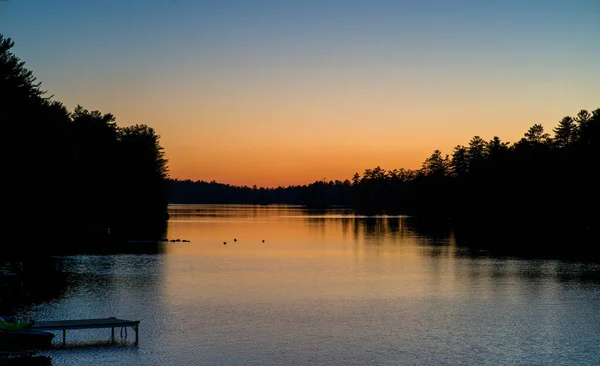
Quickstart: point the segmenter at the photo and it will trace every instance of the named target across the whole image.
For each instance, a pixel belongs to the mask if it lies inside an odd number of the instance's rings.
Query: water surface
[[[68,280],[64,294],[52,301],[23,309],[20,316],[43,320],[111,317],[141,321],[139,345],[132,345],[133,334],[117,331],[117,338],[124,341],[116,345],[106,345],[111,330],[73,330],[67,334],[67,347],[61,347],[62,335],[57,331],[56,348],[39,354],[51,357],[53,365],[410,365],[517,365],[600,365],[600,311],[600,266],[588,263],[474,256],[457,246],[450,232],[442,230],[418,231],[411,218],[399,216],[359,216],[341,209],[316,212],[290,206],[172,205],[167,234],[168,240],[160,254],[83,255],[58,258]]]

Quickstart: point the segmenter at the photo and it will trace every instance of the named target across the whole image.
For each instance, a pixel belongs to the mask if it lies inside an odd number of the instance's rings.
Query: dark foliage
[[[96,243],[104,245],[111,240],[126,240],[131,233],[123,228],[136,228],[136,234],[144,233],[140,226],[156,228],[165,227],[157,224],[166,219],[167,213],[166,185],[167,169],[159,138],[151,127],[143,125],[119,128],[113,115],[87,110],[79,105],[71,114],[65,106],[49,97],[23,62],[11,52],[14,42],[0,34],[0,122],[4,128],[6,159],[4,181],[5,185],[5,224],[12,229],[4,241],[3,257],[40,255],[68,251],[77,251],[84,246]],[[19,227],[29,228],[26,233],[20,232]],[[153,233],[158,238],[161,233]]]

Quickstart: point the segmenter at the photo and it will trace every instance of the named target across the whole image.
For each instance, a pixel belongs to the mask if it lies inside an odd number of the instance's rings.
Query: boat
[[[12,331],[8,331],[0,329],[0,349],[36,349],[45,348],[51,346],[54,334],[49,332],[29,329],[25,330]]]
[[[54,334],[49,332],[31,329],[32,325],[36,322],[32,321],[15,321],[15,319],[0,317],[0,348],[5,349],[34,349],[47,347],[52,345]]]

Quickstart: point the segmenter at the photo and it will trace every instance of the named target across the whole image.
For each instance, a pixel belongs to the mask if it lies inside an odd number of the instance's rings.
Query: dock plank
[[[62,330],[63,334],[63,344],[66,344],[66,331],[76,329],[86,329],[111,328],[111,338],[114,342],[115,334],[115,328],[120,328],[131,327],[135,332],[135,343],[137,346],[139,339],[138,326],[140,322],[139,320],[126,320],[112,317],[110,318],[83,319],[48,321],[42,321],[36,322],[32,325],[31,329],[43,331]]]
[[[75,329],[107,328],[130,326],[134,326],[139,325],[140,321],[127,320],[114,318],[101,318],[97,319],[81,319],[69,320],[47,321],[43,321],[37,322],[32,325],[32,329],[43,330],[52,330]]]

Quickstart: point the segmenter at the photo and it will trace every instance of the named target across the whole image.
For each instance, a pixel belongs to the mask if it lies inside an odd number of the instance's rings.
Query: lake
[[[170,205],[167,239],[158,254],[79,255],[57,258],[68,282],[63,292],[52,300],[22,309],[18,316],[40,320],[114,317],[140,321],[138,345],[132,344],[134,332],[117,330],[118,344],[106,344],[111,330],[68,330],[66,346],[61,346],[62,332],[56,332],[55,348],[37,354],[50,357],[53,365],[434,365],[600,365],[600,268],[599,264],[559,260],[495,257],[460,247],[448,230],[422,230],[410,216],[361,216],[342,209],[315,211],[284,205]]]

